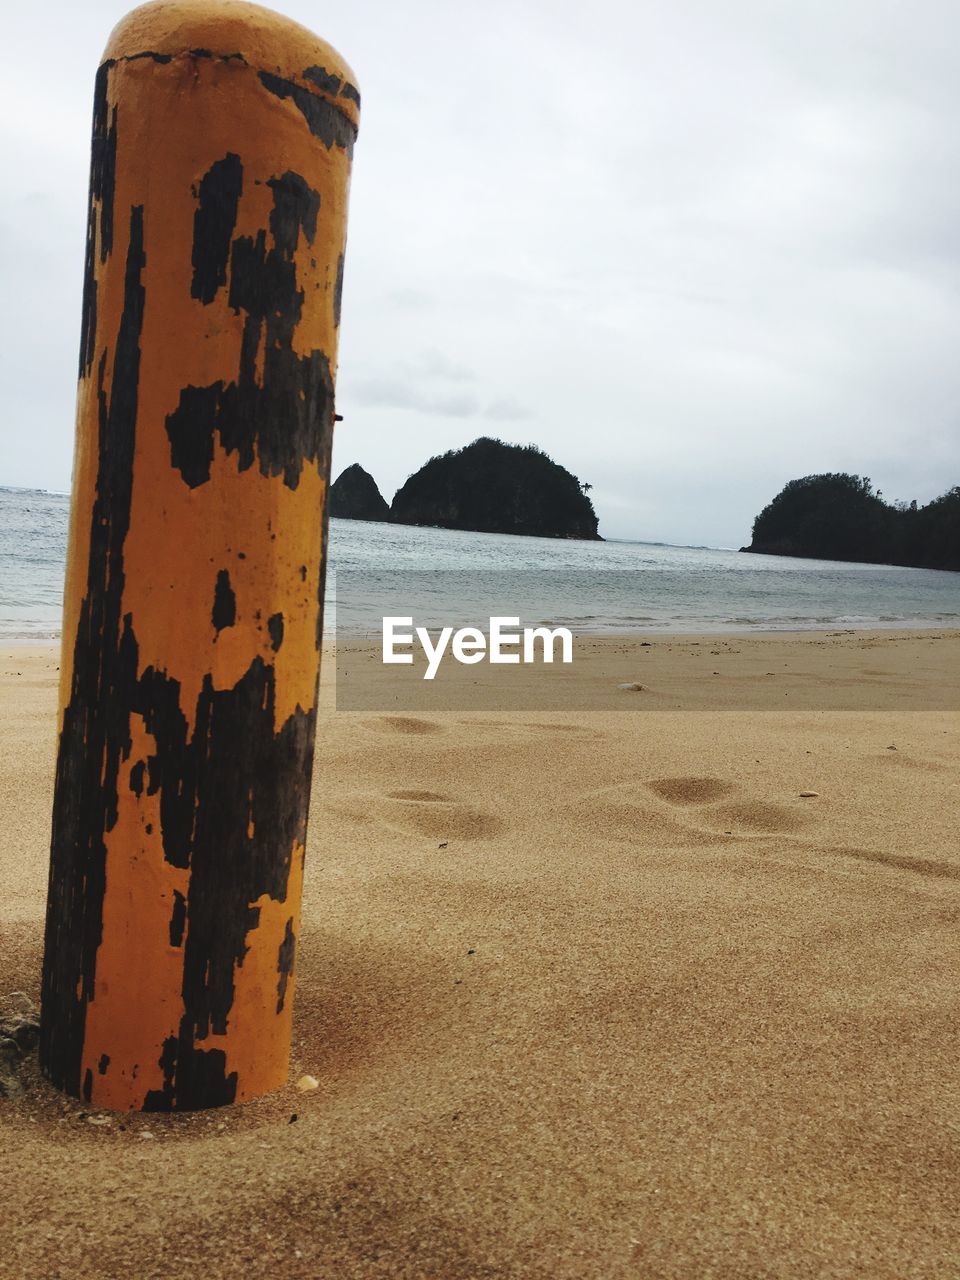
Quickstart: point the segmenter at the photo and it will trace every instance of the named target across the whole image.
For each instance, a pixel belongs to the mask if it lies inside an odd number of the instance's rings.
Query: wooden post
[[[360,99],[350,69],[331,47],[294,22],[243,0],[160,0],[132,11],[112,32],[96,82],[74,482],[64,614],[60,725],[42,992],[41,1065],[51,1082],[94,1105],[120,1109],[193,1109],[248,1099],[282,1085],[287,1077],[301,888],[315,727],[335,373],[349,177]]]

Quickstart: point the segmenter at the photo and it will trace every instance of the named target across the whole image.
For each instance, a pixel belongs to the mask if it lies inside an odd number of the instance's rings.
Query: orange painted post
[[[74,481],[64,615],[60,726],[43,978],[41,1064],[55,1085],[96,1105],[118,1109],[194,1109],[248,1099],[280,1086],[287,1078],[300,899],[315,727],[334,390],[348,184],[360,103],[352,74],[335,50],[307,30],[268,10],[237,0],[158,0],[133,11],[113,30],[96,83]]]

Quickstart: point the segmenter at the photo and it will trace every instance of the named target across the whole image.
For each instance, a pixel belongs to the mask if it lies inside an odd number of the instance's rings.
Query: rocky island
[[[599,540],[597,515],[587,494],[589,487],[535,446],[512,445],[490,438],[481,438],[466,446],[430,459],[397,492],[390,507],[393,522],[486,532],[545,537]]]
[[[353,464],[344,470],[331,487],[329,497],[329,514],[333,517],[368,521],[386,521],[390,519],[389,507],[379,490],[371,474],[358,464]]]
[[[751,543],[740,550],[755,553],[960,571],[960,486],[955,486],[923,507],[913,502],[887,503],[868,478],[844,473],[824,473],[791,480],[754,520]]]

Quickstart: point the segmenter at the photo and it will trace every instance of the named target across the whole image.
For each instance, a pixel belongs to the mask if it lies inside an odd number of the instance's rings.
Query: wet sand
[[[247,1106],[188,1116],[94,1114],[41,1081],[33,1052],[20,1063],[21,1096],[0,1101],[0,1275],[14,1277],[225,1276],[480,1278],[942,1277],[960,1273],[960,697],[960,634],[598,638],[581,646],[567,693],[584,710],[391,712],[335,713],[328,660],[312,803],[290,1086]],[[0,1001],[16,990],[38,998],[54,752],[57,652],[38,647],[0,650]],[[308,1072],[320,1087],[300,1093],[292,1083]]]

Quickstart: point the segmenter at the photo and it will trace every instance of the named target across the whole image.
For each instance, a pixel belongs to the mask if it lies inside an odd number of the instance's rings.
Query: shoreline
[[[914,635],[921,636],[931,631],[938,631],[960,635],[960,624],[921,620],[906,622],[899,621],[868,626],[849,626],[842,623],[805,626],[738,626],[734,624],[713,629],[701,626],[686,630],[659,629],[655,626],[648,628],[632,628],[574,629],[570,624],[551,622],[532,624],[546,626],[564,625],[573,630],[575,639],[592,640],[597,639],[682,640],[707,639],[719,636],[729,639],[767,638],[838,634],[868,637],[875,634],[887,637],[892,633],[901,638]],[[35,647],[60,647],[62,638],[59,634],[41,637],[0,635],[0,653],[20,648],[31,650]],[[333,647],[338,634],[335,626],[329,630],[324,629],[324,648]],[[342,633],[348,639],[373,639],[377,633],[353,631]]]

